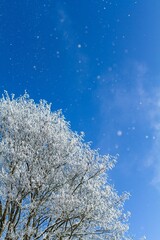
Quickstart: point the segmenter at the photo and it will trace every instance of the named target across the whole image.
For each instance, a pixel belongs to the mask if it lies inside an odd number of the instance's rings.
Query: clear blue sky
[[[85,140],[93,142],[92,146],[99,149],[102,154],[119,154],[118,163],[110,175],[112,181],[119,192],[128,191],[132,194],[125,207],[133,213],[130,220],[130,230],[137,238],[145,234],[149,240],[160,240],[160,234],[160,110],[160,30],[159,26],[160,18],[160,0],[52,0],[0,0],[0,95],[5,90],[18,96],[26,90],[36,102],[42,98],[53,103],[53,110],[62,109],[67,120],[71,122],[72,129],[79,132],[84,131],[86,135]]]

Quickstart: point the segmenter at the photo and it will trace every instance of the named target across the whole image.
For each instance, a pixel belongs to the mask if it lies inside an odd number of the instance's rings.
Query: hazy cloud
[[[152,75],[146,65],[146,64],[133,61],[126,63],[119,71],[108,71],[100,78],[103,79],[103,83],[100,83],[98,93],[100,97],[100,109],[102,118],[101,131],[101,135],[103,132],[107,132],[107,128],[112,127],[116,132],[123,131],[123,136],[125,136],[125,132],[127,128],[134,128],[135,132],[137,127],[138,131],[137,139],[143,135],[145,135],[143,139],[149,142],[146,149],[142,160],[138,149],[136,155],[138,156],[135,158],[140,160],[136,162],[138,166],[140,162],[143,162],[142,168],[146,167],[153,171],[152,180],[150,180],[152,184],[160,189],[160,84],[157,77]],[[101,145],[104,145],[103,140],[100,139]],[[110,141],[114,142],[112,134]],[[108,96],[110,96],[110,100],[108,100]]]

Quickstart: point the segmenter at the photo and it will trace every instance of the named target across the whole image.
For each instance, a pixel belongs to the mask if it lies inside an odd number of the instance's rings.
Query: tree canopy
[[[128,214],[124,212],[123,205],[128,196],[127,192],[119,195],[108,179],[108,170],[112,169],[115,163],[115,158],[108,156],[101,156],[97,150],[93,150],[89,143],[85,143],[83,135],[72,131],[69,124],[64,118],[61,111],[51,112],[51,105],[42,100],[37,104],[30,98],[26,92],[22,97],[16,98],[5,93],[0,100],[0,238],[7,240],[30,240],[35,239],[44,240],[57,239],[61,240],[74,239],[84,240],[95,239],[119,240],[126,239],[125,234],[128,229]]]

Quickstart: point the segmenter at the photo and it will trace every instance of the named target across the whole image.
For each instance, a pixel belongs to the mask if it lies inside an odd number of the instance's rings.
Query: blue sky
[[[84,140],[93,142],[93,148],[99,148],[102,154],[119,154],[118,162],[115,168],[110,174],[112,181],[119,193],[128,190],[131,194],[131,198],[126,204],[126,208],[132,212],[130,223],[130,232],[135,234],[136,238],[146,235],[148,240],[159,240],[160,236],[159,224],[160,220],[160,43],[160,32],[159,28],[160,16],[160,0],[68,0],[16,0],[1,0],[0,5],[0,95],[6,90],[19,96],[26,90],[37,103],[41,98],[53,103],[52,110],[62,109],[67,121],[71,121],[71,126],[74,131],[84,131],[86,135]]]

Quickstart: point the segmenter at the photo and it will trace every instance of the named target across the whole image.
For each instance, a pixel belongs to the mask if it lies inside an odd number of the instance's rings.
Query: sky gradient
[[[71,122],[72,131],[85,132],[85,141],[92,141],[92,148],[99,148],[102,154],[119,155],[117,165],[110,174],[111,181],[120,194],[124,191],[131,192],[131,198],[126,204],[126,209],[132,212],[130,220],[130,232],[135,235],[135,240],[146,234],[147,240],[160,240],[160,108],[160,32],[159,28],[160,16],[160,0],[138,0],[62,0],[0,0],[0,95],[6,90],[10,93],[14,93],[17,97],[26,91],[37,103],[41,98],[53,103],[52,110],[62,109],[67,121]]]

